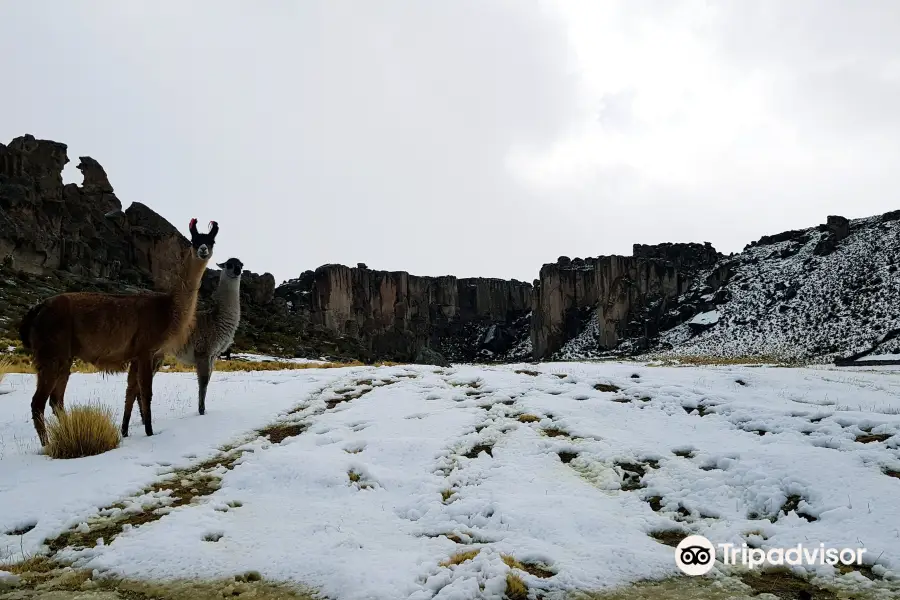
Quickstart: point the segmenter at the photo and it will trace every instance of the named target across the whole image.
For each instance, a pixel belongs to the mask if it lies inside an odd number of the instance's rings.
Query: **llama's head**
[[[241,275],[243,267],[243,263],[237,258],[230,258],[223,263],[219,263],[216,265],[222,269],[225,276],[231,279],[239,279]]]
[[[204,234],[198,232],[196,225],[197,219],[195,218],[190,221],[189,228],[191,235],[191,247],[193,256],[203,261],[208,261],[212,254],[216,236],[218,232],[218,225],[215,221],[211,221],[209,225],[210,227],[209,232]]]

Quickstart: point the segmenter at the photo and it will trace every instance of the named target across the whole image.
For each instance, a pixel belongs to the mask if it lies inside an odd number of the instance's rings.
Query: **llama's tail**
[[[45,306],[46,302],[44,301],[30,308],[22,318],[19,328],[19,335],[24,348],[28,350],[31,350],[30,335],[34,320]]]

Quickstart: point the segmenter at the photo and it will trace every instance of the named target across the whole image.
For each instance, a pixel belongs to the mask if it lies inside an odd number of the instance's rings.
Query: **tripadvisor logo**
[[[839,563],[846,565],[862,565],[862,556],[867,550],[863,548],[826,548],[824,544],[811,548],[799,544],[789,548],[772,548],[768,550],[748,547],[746,542],[739,547],[733,543],[717,544],[721,551],[721,558],[724,565],[740,564],[751,569],[767,564],[773,566],[792,565],[835,565]],[[698,535],[692,535],[683,539],[675,549],[676,564],[681,571],[690,576],[704,575],[713,568],[716,558],[716,547],[705,537]]]
[[[675,549],[675,558],[677,567],[687,575],[694,576],[704,575],[710,571],[714,565],[716,552],[712,543],[703,536],[692,535],[683,539]]]

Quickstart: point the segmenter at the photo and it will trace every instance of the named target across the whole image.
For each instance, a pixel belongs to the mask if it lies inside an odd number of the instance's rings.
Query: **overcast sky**
[[[0,1],[0,141],[27,133],[69,144],[66,180],[79,182],[78,155],[89,155],[101,162],[124,205],[143,201],[185,232],[191,217],[221,223],[215,259],[238,256],[252,272],[271,271],[279,282],[328,262],[429,275],[487,276],[530,280],[558,256],[630,255],[632,243],[708,241],[726,254],[765,234],[819,224],[830,214],[860,217],[900,208],[900,6],[896,0],[451,0],[214,0]]]

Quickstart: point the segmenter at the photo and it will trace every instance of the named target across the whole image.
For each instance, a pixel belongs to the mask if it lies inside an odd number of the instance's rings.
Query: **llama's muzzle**
[[[203,244],[198,247],[197,252],[199,258],[204,259],[208,258],[210,255],[210,250],[206,244]]]

